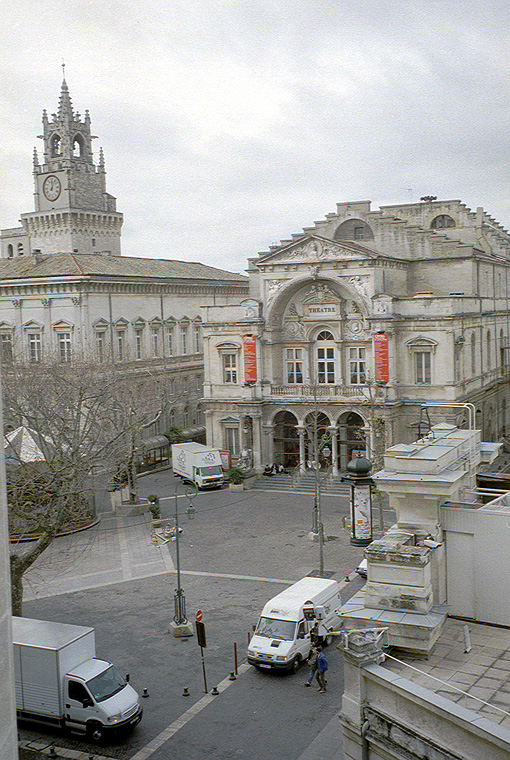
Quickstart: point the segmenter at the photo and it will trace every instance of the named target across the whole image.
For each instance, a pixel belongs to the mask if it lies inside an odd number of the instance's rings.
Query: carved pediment
[[[332,290],[329,286],[323,283],[318,283],[313,285],[308,289],[304,298],[303,299],[303,303],[314,303],[339,302],[342,300],[339,295]]]
[[[293,242],[277,253],[265,257],[261,263],[289,263],[302,261],[308,263],[330,260],[340,261],[345,260],[374,259],[378,257],[377,253],[356,243],[340,242],[313,235],[315,236],[307,236],[300,240]]]

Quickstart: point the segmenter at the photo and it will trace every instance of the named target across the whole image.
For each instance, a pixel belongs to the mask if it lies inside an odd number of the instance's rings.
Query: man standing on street
[[[319,693],[326,693],[326,674],[328,667],[328,662],[322,650],[322,648],[320,645],[316,647],[318,652],[317,665],[316,678],[319,685]]]

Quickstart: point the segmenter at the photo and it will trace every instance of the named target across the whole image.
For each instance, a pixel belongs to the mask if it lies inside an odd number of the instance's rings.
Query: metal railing
[[[317,397],[365,397],[364,391],[365,386],[327,385],[271,385],[271,396],[292,396],[312,398]]]

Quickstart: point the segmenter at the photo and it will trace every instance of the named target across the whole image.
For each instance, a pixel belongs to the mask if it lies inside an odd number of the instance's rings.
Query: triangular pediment
[[[366,246],[362,246],[354,242],[336,241],[317,235],[306,235],[282,248],[277,252],[269,254],[261,259],[260,263],[266,264],[271,263],[295,263],[303,261],[308,264],[318,262],[331,260],[340,261],[344,260],[377,259],[380,255]]]

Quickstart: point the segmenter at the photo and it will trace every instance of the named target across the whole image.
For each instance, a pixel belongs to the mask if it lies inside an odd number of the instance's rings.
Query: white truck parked
[[[328,631],[337,630],[341,620],[338,611],[341,605],[339,588],[337,581],[320,578],[305,577],[286,589],[265,604],[248,648],[247,657],[249,663],[259,668],[289,670],[296,672],[300,664],[308,658],[311,647],[310,629],[317,623],[317,634],[323,638],[324,645],[331,643],[332,638]],[[305,619],[304,607],[306,612],[311,608],[314,620]]]
[[[125,680],[111,663],[95,658],[95,640],[93,628],[19,617],[13,617],[13,632],[16,704],[18,718],[46,724],[87,734],[92,741],[100,741],[106,735],[122,729],[131,729],[141,721],[143,712],[138,694]]]
[[[173,473],[188,481],[195,483],[201,489],[222,487],[224,481],[222,464],[219,450],[197,443],[172,444],[172,461]]]

